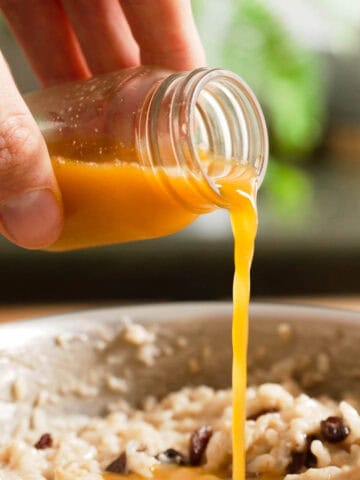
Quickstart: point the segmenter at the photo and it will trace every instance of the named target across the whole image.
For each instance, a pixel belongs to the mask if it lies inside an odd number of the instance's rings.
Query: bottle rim
[[[214,80],[220,81],[223,80],[241,93],[248,102],[257,122],[251,126],[258,129],[260,143],[259,152],[256,158],[257,163],[255,167],[257,174],[256,180],[258,189],[260,187],[265,177],[268,161],[269,152],[268,133],[264,115],[259,102],[254,93],[247,83],[238,75],[230,71],[218,68],[199,68],[190,73],[187,77],[186,82],[188,90],[188,101],[186,102],[187,112],[187,119],[189,127],[188,146],[191,151],[194,159],[205,177],[207,177],[200,158],[198,149],[194,147],[196,146],[195,132],[195,126],[192,120],[195,116],[196,105],[202,92],[207,85]],[[217,186],[212,182],[210,177],[209,179],[213,187],[218,191]],[[248,161],[243,164],[249,164]],[[242,107],[246,107],[243,103]]]
[[[206,156],[210,152],[210,158],[229,160],[221,163],[230,169],[237,165],[253,165],[257,174],[254,180],[256,190],[260,187],[265,175],[268,158],[268,140],[266,124],[260,105],[250,87],[236,74],[223,69],[202,67],[192,71],[173,72],[157,84],[149,96],[140,115],[138,142],[144,141],[145,149],[142,155],[143,165],[161,169],[166,172],[168,168],[178,168],[192,190],[202,199],[197,207],[189,203],[172,183],[171,178],[166,174],[162,176],[162,181],[178,200],[189,208],[200,213],[210,211],[216,206],[223,208],[229,208],[227,200],[222,195],[220,178],[226,176],[226,171],[219,176],[210,174],[206,169],[207,165],[201,158],[201,154],[196,136],[195,120],[199,110],[199,104],[207,96],[212,97],[210,90],[215,90],[214,103],[220,98],[219,102],[221,113],[219,117],[205,106],[204,116],[207,126],[212,122],[214,128],[210,128],[211,146],[222,145],[219,149],[202,150]],[[229,128],[230,144],[234,147],[229,150],[237,155],[223,156],[221,148],[226,144],[218,138],[224,126]],[[172,160],[167,159],[170,147]]]

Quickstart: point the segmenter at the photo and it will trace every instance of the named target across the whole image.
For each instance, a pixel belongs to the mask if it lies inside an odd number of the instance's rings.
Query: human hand
[[[153,64],[176,70],[189,70],[205,64],[203,51],[192,16],[190,0],[26,0],[0,0],[0,6],[42,84],[46,86],[142,64]],[[0,57],[0,101],[2,107],[0,113],[0,232],[13,242],[27,248],[43,248],[53,243],[61,233],[63,218],[60,196],[44,141],[38,128],[16,87],[3,57]]]

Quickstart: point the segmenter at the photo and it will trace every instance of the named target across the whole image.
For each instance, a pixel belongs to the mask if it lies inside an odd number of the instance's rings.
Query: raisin
[[[259,411],[259,412],[248,417],[247,416],[247,420],[256,420],[261,416],[272,413],[278,413],[279,411],[279,410],[275,408],[272,408],[268,409],[264,409]]]
[[[169,464],[182,465],[180,466],[186,465],[185,457],[179,452],[173,448],[169,448],[163,452],[159,454],[158,454],[156,458],[162,463]]]
[[[286,474],[294,474],[299,473],[302,468],[304,465],[304,452],[292,452],[291,455],[291,460],[286,469]]]
[[[316,437],[312,435],[308,435],[306,439],[305,449],[300,452],[292,452],[291,456],[291,460],[287,467],[286,472],[288,474],[295,474],[300,472],[303,467],[310,468],[314,468],[317,464],[317,459],[315,455],[311,451],[311,445],[312,441],[316,439]]]
[[[53,440],[50,434],[45,432],[35,444],[34,447],[39,450],[48,449],[46,448],[51,448],[53,444]]]
[[[350,433],[350,429],[344,423],[342,417],[331,416],[326,419],[320,422],[320,428],[322,436],[324,440],[330,443],[335,443],[342,442]]]
[[[126,463],[127,463],[126,452],[123,452],[121,455],[110,464],[106,467],[105,471],[107,472],[124,474],[125,473],[129,473],[127,472]]]
[[[190,440],[189,451],[189,459],[190,465],[195,466],[200,465],[202,458],[213,432],[212,427],[205,425],[195,430],[191,436]]]

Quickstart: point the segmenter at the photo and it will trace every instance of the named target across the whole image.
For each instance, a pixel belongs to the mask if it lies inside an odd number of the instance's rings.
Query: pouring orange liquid
[[[255,237],[257,228],[256,197],[256,187],[253,181],[240,191],[234,192],[230,190],[232,197],[230,213],[235,245],[235,271],[233,287],[233,314],[232,333],[233,355],[232,387],[233,403],[232,425],[233,445],[233,480],[245,480],[245,434],[246,406],[245,402],[247,379],[247,354],[248,332],[248,310],[250,290],[250,270],[253,254]]]
[[[114,163],[79,162],[61,158],[53,158],[53,164],[63,197],[65,214],[65,224],[63,234],[52,249],[66,249],[99,244],[128,241],[134,239],[162,236],[178,230],[195,219],[197,215],[176,199],[163,185],[157,173],[152,170],[147,171],[130,162]],[[235,272],[233,298],[234,302],[233,335],[233,480],[245,480],[244,429],[245,419],[246,360],[247,348],[248,310],[250,283],[250,268],[257,225],[255,171],[250,167],[243,167],[240,176],[228,177],[219,182],[222,197],[228,202],[235,241]],[[158,480],[182,480],[203,477],[210,480],[213,476],[199,469],[183,468],[158,468],[153,476]],[[188,203],[195,202],[194,194],[182,176],[170,179]],[[104,479],[113,480],[120,475],[106,474]],[[140,478],[131,474],[128,479]]]

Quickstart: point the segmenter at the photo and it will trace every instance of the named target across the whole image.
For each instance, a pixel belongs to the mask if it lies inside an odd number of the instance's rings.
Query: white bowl
[[[121,395],[136,404],[149,394],[160,396],[186,385],[206,384],[218,388],[230,386],[231,372],[231,326],[232,304],[225,302],[206,302],[151,305],[101,309],[0,325],[0,401],[2,406],[0,416],[11,414],[15,420],[27,405],[36,400],[42,390],[59,395],[59,400],[48,408],[58,411],[79,411],[94,414],[103,413],[109,403]],[[280,380],[290,372],[312,394],[325,393],[337,397],[349,390],[359,394],[360,363],[358,352],[360,341],[360,313],[312,307],[269,304],[252,304],[251,309],[249,359],[249,382]],[[123,327],[130,320],[144,325],[158,336],[155,344],[159,350],[159,355],[153,366],[146,366],[138,359],[139,348],[123,340]],[[125,378],[129,388],[125,393],[114,392],[109,387],[109,376]]]

